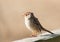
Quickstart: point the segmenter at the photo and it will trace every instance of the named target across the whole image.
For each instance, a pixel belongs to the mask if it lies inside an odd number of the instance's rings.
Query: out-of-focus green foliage
[[[57,37],[56,37],[46,40],[40,40],[34,42],[60,42],[60,36]]]

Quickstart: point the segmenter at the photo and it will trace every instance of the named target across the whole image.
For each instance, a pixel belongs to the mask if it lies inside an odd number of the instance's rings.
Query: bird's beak
[[[27,16],[27,14],[23,14],[23,16]]]
[[[21,15],[24,16],[24,14]]]
[[[25,14],[21,15],[23,16],[27,15]]]

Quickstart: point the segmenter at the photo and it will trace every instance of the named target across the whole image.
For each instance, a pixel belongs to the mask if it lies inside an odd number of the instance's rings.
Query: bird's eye
[[[25,14],[27,16],[30,14]]]
[[[28,13],[28,15],[29,15],[29,14]]]

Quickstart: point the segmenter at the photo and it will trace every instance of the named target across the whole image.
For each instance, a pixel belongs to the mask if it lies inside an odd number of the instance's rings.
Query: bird
[[[24,22],[27,28],[32,32],[32,36],[34,36],[34,37],[41,33],[42,30],[48,32],[52,34],[54,34],[54,33],[44,28],[39,21],[37,17],[35,17],[33,12],[27,12],[23,14],[25,15],[24,16],[25,22]]]

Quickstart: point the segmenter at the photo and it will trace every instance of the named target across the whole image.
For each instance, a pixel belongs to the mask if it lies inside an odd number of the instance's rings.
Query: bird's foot
[[[37,33],[35,32],[33,32],[31,36],[33,37],[37,37]]]
[[[32,37],[37,37],[37,35],[32,35]]]

